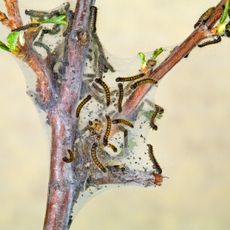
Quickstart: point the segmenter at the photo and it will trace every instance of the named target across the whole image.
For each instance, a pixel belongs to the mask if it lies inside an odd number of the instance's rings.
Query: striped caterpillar
[[[124,89],[122,83],[118,83],[119,94],[118,101],[118,111],[119,113],[122,112],[122,103],[124,95]]]
[[[143,84],[157,84],[157,81],[151,78],[144,78],[146,79],[142,79],[134,83],[130,86],[131,89],[135,89],[139,86]]]
[[[203,13],[195,24],[194,27],[195,28],[196,28],[202,24],[206,23],[207,21],[213,13],[215,9],[215,7],[212,7],[210,8]]]
[[[97,156],[97,149],[98,145],[97,143],[93,143],[91,150],[91,155],[93,160],[95,164],[101,171],[106,172],[106,168],[99,160]]]
[[[158,128],[156,124],[155,125],[155,120],[158,114],[163,114],[164,110],[163,108],[156,104],[155,105],[155,111],[152,116],[150,120],[150,125],[152,129],[157,130]]]
[[[83,107],[86,103],[90,101],[91,97],[91,95],[89,95],[81,101],[76,110],[76,117],[78,118]]]
[[[148,148],[148,153],[151,161],[152,161],[154,169],[155,167],[156,169],[156,170],[158,174],[162,174],[162,170],[154,155],[153,150],[153,146],[151,144],[147,144]]]
[[[128,77],[124,77],[122,78],[120,77],[116,78],[116,82],[121,82],[134,81],[139,79],[143,77],[144,75],[145,77],[145,73],[140,73],[140,74]]]
[[[114,124],[123,124],[132,128],[134,128],[133,124],[129,121],[124,119],[115,119],[111,122]]]
[[[105,133],[103,140],[103,143],[106,147],[108,144],[108,140],[111,130],[112,123],[111,118],[107,115],[106,114],[107,125]]]
[[[69,149],[67,150],[68,156],[66,156],[62,158],[65,163],[69,163],[73,162],[76,158],[76,156],[74,152],[71,150]]]
[[[100,78],[96,78],[95,81],[97,83],[102,86],[105,92],[106,98],[106,103],[108,107],[110,104],[110,92],[109,88],[105,82],[101,79]]]

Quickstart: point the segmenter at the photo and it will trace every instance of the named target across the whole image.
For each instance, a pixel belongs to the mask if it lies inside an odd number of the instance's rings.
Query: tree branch
[[[52,144],[50,169],[49,190],[47,205],[46,216],[44,226],[44,230],[64,230],[69,228],[71,223],[71,215],[74,202],[76,196],[83,187],[79,186],[80,181],[73,182],[73,179],[75,171],[71,166],[66,164],[62,159],[65,154],[67,149],[73,149],[74,142],[76,135],[76,122],[73,111],[80,96],[80,92],[84,65],[88,48],[88,42],[84,43],[79,39],[79,32],[87,33],[88,27],[89,10],[94,1],[90,0],[82,0],[77,2],[76,6],[75,15],[72,25],[70,29],[70,33],[67,34],[65,42],[65,57],[64,55],[65,71],[61,87],[59,102],[55,108],[48,113],[52,131]]]
[[[22,26],[22,22],[19,9],[18,2],[17,0],[3,0],[5,1],[5,5],[7,10],[9,21],[9,25],[11,29],[14,29],[18,27]]]
[[[148,76],[157,81],[158,81],[164,77],[166,73],[170,71],[176,64],[188,54],[189,54],[194,47],[196,47],[199,42],[208,37],[212,34],[210,30],[220,18],[222,14],[226,0],[221,0],[219,4],[216,6],[215,11],[208,21],[203,25],[194,30],[191,34],[182,44],[175,48],[171,54]],[[128,116],[135,110],[143,98],[151,88],[148,84],[139,87],[133,92],[124,105],[123,110],[123,115]]]

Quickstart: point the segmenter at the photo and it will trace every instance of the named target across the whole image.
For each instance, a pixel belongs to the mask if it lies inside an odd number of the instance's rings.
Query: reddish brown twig
[[[18,4],[18,0],[4,0],[5,2],[5,4],[7,11],[9,22],[8,26],[9,25],[11,29],[14,29],[18,27],[22,26],[22,22],[21,18]]]

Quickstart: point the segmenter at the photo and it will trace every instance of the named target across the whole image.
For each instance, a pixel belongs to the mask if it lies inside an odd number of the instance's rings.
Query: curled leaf
[[[156,58],[165,50],[161,47],[156,49],[155,49],[152,55],[152,59],[154,60],[158,59]]]
[[[141,60],[141,64],[142,66],[146,64],[146,57],[144,53],[143,52],[139,52],[138,55]]]
[[[11,32],[7,37],[7,45],[10,51],[16,51],[17,49],[17,44],[20,33],[18,32]]]

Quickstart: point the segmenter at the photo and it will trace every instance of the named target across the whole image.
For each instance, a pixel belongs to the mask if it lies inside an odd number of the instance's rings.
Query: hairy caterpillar
[[[103,143],[105,146],[108,145],[108,140],[111,130],[112,123],[111,118],[107,115],[106,114],[107,125],[104,137],[103,139]]]
[[[67,152],[69,156],[66,156],[62,158],[65,163],[70,163],[74,161],[76,157],[75,153],[73,151],[69,149],[68,148]]]
[[[130,86],[131,89],[135,89],[139,86],[143,84],[157,84],[157,81],[151,78],[146,78],[141,80],[140,80],[136,82]]]
[[[124,89],[122,83],[118,83],[119,96],[118,99],[118,112],[122,112],[122,103],[124,95]]]
[[[115,152],[117,152],[117,147],[114,145],[110,143],[108,143],[108,146]]]
[[[98,145],[97,143],[93,143],[91,150],[91,155],[94,162],[97,167],[104,172],[106,172],[106,168],[105,167],[99,160],[97,156],[97,149]]]
[[[147,144],[148,148],[148,152],[150,159],[152,162],[154,167],[155,167],[158,174],[162,174],[162,170],[154,155],[153,150],[153,146],[151,144]]]
[[[90,22],[89,27],[91,32],[94,33],[96,32],[96,28],[97,12],[97,7],[93,6],[91,6],[90,9],[89,24]]]
[[[100,78],[96,78],[95,81],[97,83],[102,86],[105,92],[107,105],[108,107],[110,104],[110,92],[109,88],[105,82],[101,79]]]
[[[134,128],[133,124],[129,121],[124,119],[115,119],[111,122],[114,124],[123,124],[132,128]]]
[[[198,44],[198,47],[202,48],[202,47],[213,44],[220,42],[222,40],[220,36],[218,35],[214,37],[213,36],[213,40],[208,41]]]
[[[210,8],[203,13],[195,24],[194,27],[195,28],[196,28],[202,24],[207,22],[207,21],[213,13],[215,9],[215,7],[212,7]]]
[[[150,125],[152,129],[157,130],[158,128],[156,124],[155,123],[155,118],[156,118],[158,114],[163,114],[164,110],[163,108],[156,104],[155,105],[155,111],[152,116],[150,120]]]
[[[116,78],[116,82],[121,82],[134,81],[139,79],[143,77],[144,75],[145,77],[145,73],[140,73],[140,74],[128,77],[124,77],[122,78],[120,77]]]
[[[30,28],[36,28],[41,25],[39,24],[41,23],[32,23],[25,25],[12,30],[12,32],[18,32],[24,30],[26,30]]]
[[[76,110],[76,117],[78,118],[80,114],[80,112],[85,104],[90,101],[91,97],[91,95],[89,95],[81,101]]]
[[[44,17],[51,18],[54,16],[58,16],[66,13],[70,7],[70,3],[69,2],[65,2],[67,3],[63,3],[58,9],[55,9],[50,12],[41,11],[31,10],[25,10],[25,14],[28,15],[33,18],[41,18],[43,19]]]
[[[45,50],[49,56],[51,53],[49,46],[45,45],[43,42],[39,41],[35,41],[34,44],[34,46],[37,46],[42,48],[45,49]]]

